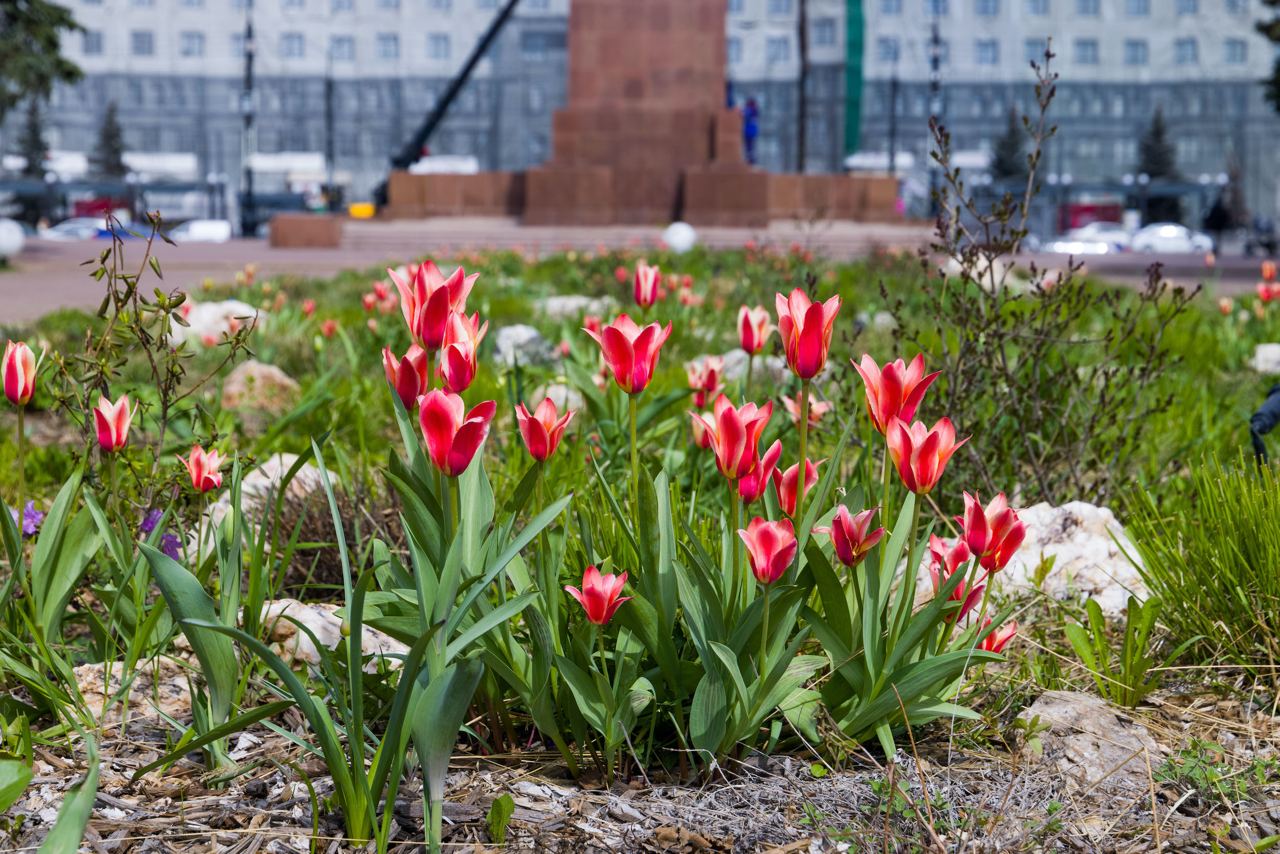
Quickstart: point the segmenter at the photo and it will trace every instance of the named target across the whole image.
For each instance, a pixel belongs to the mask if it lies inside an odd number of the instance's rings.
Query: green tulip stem
[[[630,459],[632,498],[634,506],[634,515],[636,526],[636,536],[640,537],[639,525],[640,519],[639,484],[638,443],[637,438],[637,412],[638,406],[636,394],[629,394],[628,399],[630,438]]]
[[[759,675],[762,681],[767,678],[767,652],[770,612],[770,589],[766,584],[763,594],[763,613],[760,640],[760,650],[758,664]]]
[[[810,379],[803,379],[801,383],[799,406],[799,458],[798,462],[795,511],[793,518],[798,522],[803,521],[803,510],[805,494],[807,440],[809,424],[809,395]]]

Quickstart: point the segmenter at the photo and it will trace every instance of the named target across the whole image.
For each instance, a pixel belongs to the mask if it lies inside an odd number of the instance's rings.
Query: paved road
[[[225,244],[161,245],[158,252],[168,285],[190,288],[206,278],[227,282],[248,263],[256,263],[261,275],[297,274],[324,278],[345,270],[376,268],[422,255],[495,247],[516,247],[540,253],[580,248],[656,245],[660,231],[646,227],[527,227],[509,219],[457,218],[408,221],[347,223],[341,249],[275,249],[258,240],[235,240]],[[95,257],[104,244],[98,241],[60,243],[33,239],[10,271],[0,272],[0,324],[27,322],[60,307],[95,308],[101,300],[101,289],[80,264]],[[711,247],[741,247],[746,241],[783,248],[797,243],[827,257],[844,260],[862,256],[878,245],[911,249],[928,241],[930,228],[918,225],[778,222],[763,230],[712,228],[699,230],[702,241]],[[1166,259],[1165,276],[1189,285],[1217,275],[1219,292],[1234,293],[1251,290],[1257,278],[1257,261],[1238,258],[1220,260],[1215,272],[1206,271],[1200,255]],[[1090,271],[1125,284],[1140,284],[1153,258],[1130,254],[1088,259]],[[1059,255],[1036,258],[1042,266],[1061,267],[1066,262]],[[140,244],[128,244],[133,254],[140,254]]]

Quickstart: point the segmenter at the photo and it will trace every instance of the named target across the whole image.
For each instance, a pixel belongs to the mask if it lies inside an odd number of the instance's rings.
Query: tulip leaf
[[[99,774],[99,760],[96,743],[92,736],[84,734],[88,757],[88,768],[85,778],[71,787],[65,795],[54,825],[39,848],[37,854],[63,854],[79,850],[97,793],[97,786]]]
[[[727,723],[727,702],[722,681],[713,671],[708,670],[703,676],[694,692],[689,713],[689,731],[690,741],[694,749],[718,756],[726,735]]]
[[[33,768],[22,760],[7,758],[2,758],[0,762],[0,813],[7,811],[26,789],[33,777]]]

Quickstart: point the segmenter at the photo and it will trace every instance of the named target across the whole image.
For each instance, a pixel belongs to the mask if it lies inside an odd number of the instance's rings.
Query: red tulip
[[[386,301],[390,296],[390,289],[384,281],[378,280],[373,283],[372,287],[375,298],[380,301]]]
[[[818,426],[823,416],[833,408],[830,402],[816,400],[810,397],[809,402],[808,420],[810,428]],[[783,395],[781,397],[785,409],[794,424],[799,425],[801,416],[799,403],[793,398]]]
[[[970,560],[972,554],[962,538],[949,549],[944,542],[935,535],[931,535],[929,545],[931,558],[930,573],[935,597],[951,576]],[[980,601],[984,589],[984,585],[975,585],[974,579],[966,578],[958,583],[948,599],[962,603],[958,613],[948,619],[962,619]]]
[[[546,397],[535,409],[531,415],[523,403],[515,407],[519,429],[530,454],[535,460],[545,461],[555,453],[564,432],[575,413],[569,409],[557,421],[557,407],[550,397]]]
[[[782,445],[780,440],[776,440],[760,459],[753,471],[738,480],[739,495],[744,506],[748,506],[763,496],[768,486],[772,482],[782,451]]]
[[[867,410],[873,425],[877,431],[884,434],[895,417],[909,423],[913,419],[925,392],[941,372],[925,375],[923,355],[918,353],[908,367],[901,358],[887,364],[881,369],[868,354],[864,354],[860,363],[852,363],[864,381]]]
[[[1006,645],[1017,633],[1019,626],[1015,620],[1010,622],[990,633],[979,643],[978,648],[993,653],[1001,653]],[[989,618],[984,621],[983,630],[990,626],[992,620]]]
[[[206,452],[200,445],[192,446],[189,456],[185,459],[179,454],[178,459],[182,461],[187,469],[193,487],[197,492],[204,493],[219,488],[222,483],[222,476],[219,470],[224,461],[217,450]]]
[[[759,408],[753,403],[744,404],[741,408],[734,408],[723,393],[715,401],[712,418],[708,419],[698,413],[692,413],[694,420],[701,420],[710,438],[711,447],[715,454],[718,470],[728,479],[737,480],[755,469],[758,459],[758,449],[759,441],[772,413],[771,401]]]
[[[583,328],[589,333],[599,334],[602,329],[602,320],[598,315],[589,314],[583,316]]]
[[[908,427],[901,419],[895,418],[890,422],[886,435],[889,452],[903,482],[907,489],[918,494],[927,494],[935,487],[952,455],[968,438],[956,443],[954,428],[950,420],[944,416],[930,430],[921,422],[915,422]]]
[[[1025,526],[1013,509],[1009,507],[1006,497],[1003,493],[998,494],[984,509],[977,496],[964,492],[965,513],[960,519],[963,525],[963,537],[970,550],[979,557],[980,565],[989,572],[999,571],[1006,566],[1025,538]]]
[[[768,585],[777,581],[791,565],[798,547],[792,524],[789,520],[773,522],[757,517],[750,522],[747,529],[737,531],[747,548],[750,566],[753,574],[760,583]]]
[[[430,383],[429,368],[427,352],[416,344],[411,344],[405,355],[397,360],[390,347],[384,347],[383,353],[384,369],[387,380],[393,386],[407,411],[415,404],[419,396],[426,391]]]
[[[101,448],[107,452],[115,452],[126,446],[128,439],[128,433],[134,413],[127,395],[123,395],[116,403],[112,404],[105,396],[101,396],[94,413],[98,440]]]
[[[484,401],[466,413],[463,401],[458,395],[434,389],[421,398],[419,413],[420,428],[425,440],[429,457],[434,465],[447,476],[456,477],[464,472],[487,437],[491,421],[496,411],[496,401]]]
[[[694,390],[693,400],[695,408],[702,409],[706,407],[708,399],[713,398],[720,389],[720,378],[723,373],[724,361],[722,357],[716,356],[707,356],[697,361],[686,364],[686,372],[690,388]]]
[[[461,266],[446,278],[432,261],[427,261],[417,267],[410,280],[402,279],[393,269],[388,272],[400,295],[401,310],[411,333],[418,344],[430,351],[438,350],[443,343],[451,313],[464,311],[466,300],[479,274],[466,275]]]
[[[377,304],[377,298],[375,294],[371,293],[365,293],[362,297],[362,306],[366,312],[372,312]]]
[[[1225,316],[1229,316],[1233,309],[1233,300],[1229,297],[1221,297],[1218,301],[1218,307],[1221,314]]]
[[[320,328],[322,336],[326,338],[332,338],[336,333],[338,329],[338,322],[334,319],[330,318],[323,321]]]
[[[314,299],[305,299],[302,304],[302,312],[305,317],[309,318],[313,316],[316,310],[316,303]]]
[[[565,586],[565,590],[581,604],[589,622],[599,626],[607,624],[622,603],[633,597],[619,597],[627,580],[627,574],[623,573],[619,576],[608,574],[602,575],[593,564],[584,571],[581,590],[572,586]]]
[[[837,294],[823,303],[813,303],[803,290],[796,288],[788,297],[780,293],[775,298],[778,320],[778,331],[783,342],[787,360],[791,370],[801,379],[810,379],[818,374],[825,366],[835,320],[841,306],[841,299]]]
[[[638,394],[647,387],[656,368],[660,350],[671,332],[671,323],[664,328],[655,322],[641,328],[625,313],[597,333],[583,327],[600,345],[606,364],[619,387],[629,394]]]
[[[651,307],[658,298],[661,284],[661,272],[658,266],[651,266],[640,260],[637,264],[633,280],[633,291],[635,300],[638,306],[645,308]]]
[[[17,406],[23,406],[29,402],[34,392],[36,369],[35,355],[25,343],[8,341],[4,354],[3,363],[4,392],[9,401]]]
[[[630,277],[630,273],[625,266],[620,265],[615,268],[614,274],[616,279],[619,284],[625,284]]]
[[[711,448],[711,444],[712,438],[710,433],[707,429],[705,419],[714,418],[713,413],[704,413],[702,414],[693,414],[692,425],[692,430],[694,443],[700,448],[705,450]]]
[[[785,472],[774,471],[773,480],[780,507],[789,516],[795,516],[797,500],[797,490],[799,478],[799,463],[788,468]],[[817,468],[819,464],[805,459],[805,468],[804,491],[806,495],[810,494],[818,479]]]
[[[886,530],[882,527],[871,532],[870,525],[877,508],[870,508],[855,515],[850,513],[846,506],[840,505],[830,527],[818,527],[813,529],[813,533],[829,535],[837,558],[847,567],[852,568],[861,563],[872,548],[883,538]]]
[[[448,322],[443,340],[438,372],[446,391],[457,394],[468,388],[475,376],[477,368],[477,353],[479,345],[487,331],[488,323],[480,324],[478,312],[469,317],[459,311],[449,314]]]
[[[774,328],[768,310],[762,306],[750,307],[744,305],[740,308],[738,316],[738,327],[740,342],[742,349],[751,355],[756,355],[763,351],[765,345]]]

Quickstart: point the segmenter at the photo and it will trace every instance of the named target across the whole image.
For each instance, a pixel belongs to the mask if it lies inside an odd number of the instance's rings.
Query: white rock
[[[272,506],[286,474],[298,460],[298,454],[278,453],[267,458],[256,468],[243,475],[241,481],[241,507],[248,523],[257,525],[265,508]],[[206,510],[205,543],[201,553],[207,553],[212,547],[216,530],[231,510],[230,475],[224,472],[224,483],[228,488]],[[286,488],[288,497],[301,500],[323,489],[319,467],[309,462],[302,466]],[[198,532],[192,531],[189,536],[189,549],[193,551]]]
[[[207,336],[221,342],[224,335],[232,334],[233,328],[255,324],[265,317],[265,312],[241,301],[232,299],[208,302],[191,302],[189,297],[190,310],[185,318],[188,326],[175,325],[170,335],[170,343],[176,346],[186,341],[203,342]]]
[[[1028,590],[1034,587],[1035,573],[1044,560],[1052,558],[1054,562],[1041,587],[1045,593],[1059,600],[1095,598],[1105,614],[1118,615],[1124,612],[1130,592],[1144,601],[1149,593],[1137,569],[1126,555],[1139,560],[1137,553],[1110,509],[1075,500],[1056,508],[1044,502],[1018,512],[1027,529],[1027,537],[1006,568],[995,576],[996,589],[1008,593],[1018,589]]]
[[[1266,375],[1273,375],[1280,374],[1280,343],[1261,343],[1256,346],[1251,365],[1256,372]]]
[[[264,602],[261,614],[261,623],[269,629],[269,639],[273,650],[287,662],[319,665],[320,657],[316,643],[289,618],[293,618],[310,630],[317,641],[329,650],[336,649],[341,639],[342,618],[337,615],[338,605],[326,603],[303,603],[293,598]],[[366,672],[376,672],[380,657],[406,655],[409,647],[377,630],[364,625],[361,647],[364,654],[374,656],[365,667]],[[387,659],[390,666],[398,666],[400,658]]]
[[[536,389],[527,403],[530,411],[545,398],[550,398],[556,406],[558,412],[562,414],[567,409],[581,412],[585,407],[585,401],[582,395],[576,388],[564,383],[550,383]]]
[[[610,313],[614,302],[606,297],[592,297],[584,295],[554,295],[536,302],[537,309],[545,316],[554,320],[576,320],[587,314],[593,314],[602,317]]]
[[[501,327],[495,334],[495,346],[497,358],[500,363],[509,367],[547,364],[555,360],[555,350],[536,328],[523,324]]]
[[[662,239],[669,249],[676,254],[682,254],[692,249],[698,243],[698,236],[696,230],[686,222],[678,221],[668,226],[663,232]]]
[[[1050,771],[1065,779],[1068,791],[1084,794],[1090,792],[1100,797],[1132,797],[1151,791],[1148,770],[1159,767],[1165,756],[1145,726],[1122,717],[1117,709],[1095,695],[1066,691],[1047,691],[1018,716],[1029,721],[1037,717],[1050,729],[1037,735],[1042,753],[1024,743],[1021,753],[1029,763],[1048,765]]]
[[[0,261],[15,257],[23,250],[25,243],[25,233],[21,225],[12,219],[0,218]]]

